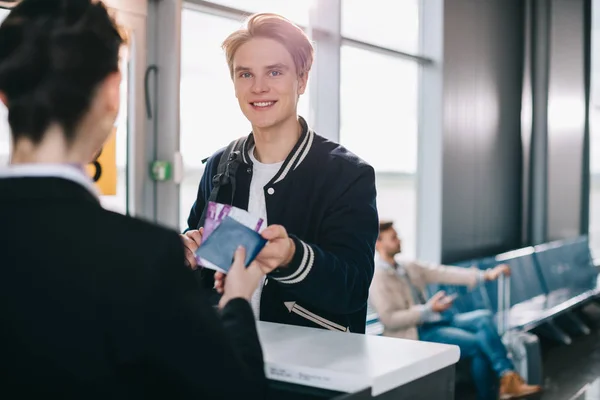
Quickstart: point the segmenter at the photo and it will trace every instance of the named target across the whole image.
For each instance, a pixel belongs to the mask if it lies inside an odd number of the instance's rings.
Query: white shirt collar
[[[406,273],[405,269],[402,265],[402,263],[398,263],[395,259],[397,265],[393,265],[386,261],[381,257],[377,251],[375,253],[375,267],[384,270],[391,271],[395,272],[400,275],[404,275]]]
[[[394,269],[394,266],[390,264],[381,257],[377,251],[375,253],[375,267],[376,267],[387,270],[392,269]]]
[[[281,161],[276,163],[272,163],[266,164],[261,162],[257,160],[255,154],[254,155],[255,149],[255,145],[254,147],[253,145],[248,154],[254,166],[256,166],[260,169],[267,169],[274,170],[278,171],[281,167],[285,161]]]
[[[92,180],[83,169],[78,166],[69,164],[42,164],[33,163],[29,164],[12,164],[4,167],[0,167],[0,179],[13,178],[33,177],[48,178],[59,178],[71,181],[79,184],[89,191],[95,198],[99,198],[99,192]]]

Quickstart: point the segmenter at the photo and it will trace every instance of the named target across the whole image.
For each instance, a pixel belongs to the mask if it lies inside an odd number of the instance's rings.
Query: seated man
[[[529,385],[515,372],[512,362],[508,359],[506,350],[497,332],[490,312],[485,309],[444,318],[441,313],[452,306],[452,298],[439,291],[426,302],[425,297],[425,288],[427,284],[447,284],[474,287],[483,281],[495,280],[502,274],[510,274],[508,265],[501,265],[485,271],[456,267],[426,265],[416,262],[398,264],[394,258],[401,250],[401,242],[391,222],[381,222],[379,235],[376,245],[375,275],[370,290],[369,302],[378,314],[381,322],[384,326],[384,336],[429,341],[460,346],[461,358],[470,358],[472,362],[472,372],[479,399],[496,399],[498,395],[493,389],[495,386],[490,373],[492,369],[500,380],[500,399],[509,399],[539,392],[542,387]]]

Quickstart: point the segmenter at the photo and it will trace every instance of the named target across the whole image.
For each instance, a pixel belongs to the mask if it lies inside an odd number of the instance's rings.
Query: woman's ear
[[[8,106],[8,100],[5,94],[3,94],[5,93],[0,91],[0,102],[2,102],[7,108]]]
[[[120,105],[120,94],[121,81],[122,77],[120,72],[114,72],[107,77],[105,81],[106,89],[107,99],[112,110],[118,112]]]

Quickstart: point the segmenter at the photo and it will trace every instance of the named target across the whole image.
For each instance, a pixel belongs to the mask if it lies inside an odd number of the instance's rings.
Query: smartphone
[[[446,304],[449,303],[453,302],[458,296],[458,293],[453,293],[453,294],[445,296],[443,298],[441,301]]]

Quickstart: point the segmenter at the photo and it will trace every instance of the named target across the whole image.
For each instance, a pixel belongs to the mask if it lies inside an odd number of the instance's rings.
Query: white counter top
[[[264,353],[266,374],[269,379],[337,391],[352,393],[371,387],[373,397],[430,374],[457,362],[460,355],[459,347],[432,343],[398,339],[377,336],[346,333],[263,322],[258,322],[258,330]]]

